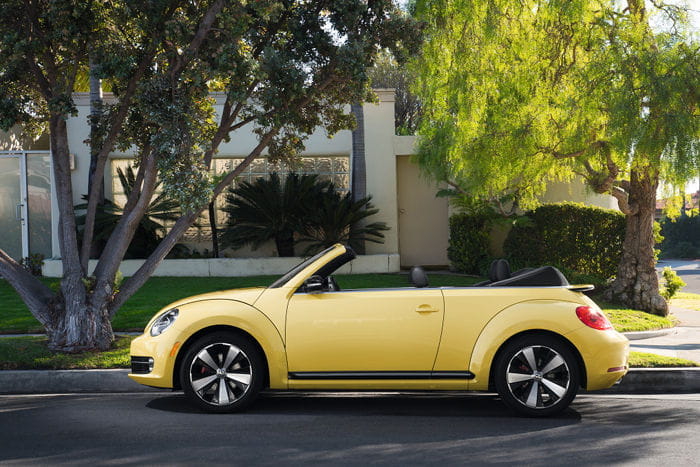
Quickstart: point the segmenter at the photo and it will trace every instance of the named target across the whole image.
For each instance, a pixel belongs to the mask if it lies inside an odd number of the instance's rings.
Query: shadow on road
[[[251,415],[317,415],[332,416],[345,415],[362,416],[423,417],[438,418],[442,417],[519,418],[506,408],[496,395],[471,395],[455,394],[443,395],[421,394],[397,394],[363,395],[335,393],[308,393],[301,395],[297,393],[273,393],[262,395],[245,413]],[[183,394],[155,398],[145,405],[151,409],[180,413],[205,413],[188,402]],[[577,423],[580,419],[579,413],[570,408],[548,420],[557,420],[563,424]]]

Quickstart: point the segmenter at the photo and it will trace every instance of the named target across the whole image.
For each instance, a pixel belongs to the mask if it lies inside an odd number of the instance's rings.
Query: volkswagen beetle
[[[492,264],[489,280],[469,287],[429,287],[427,277],[420,268],[411,269],[412,288],[341,290],[331,274],[356,257],[350,247],[337,244],[299,264],[268,287],[231,290],[200,295],[176,301],[155,315],[142,334],[131,342],[131,378],[139,383],[154,387],[182,389],[190,401],[209,412],[233,412],[246,408],[263,389],[286,390],[416,390],[497,391],[505,404],[522,415],[543,416],[560,412],[570,404],[580,388],[595,390],[610,387],[624,376],[628,369],[628,339],[616,332],[596,304],[582,293],[592,286],[572,286],[556,268],[546,267],[510,272],[507,261],[497,260]]]

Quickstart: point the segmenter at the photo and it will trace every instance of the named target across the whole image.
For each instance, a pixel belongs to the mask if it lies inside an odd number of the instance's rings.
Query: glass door
[[[22,259],[26,244],[26,238],[23,234],[25,223],[25,217],[26,207],[22,200],[21,172],[21,164],[22,160],[19,154],[15,155],[0,155],[0,246],[8,255],[17,260]]]

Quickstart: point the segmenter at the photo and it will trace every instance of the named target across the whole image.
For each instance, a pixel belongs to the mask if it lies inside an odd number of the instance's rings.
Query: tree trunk
[[[351,190],[353,201],[357,201],[366,197],[366,162],[365,143],[364,120],[364,111],[362,103],[355,103],[351,105],[351,109],[356,121],[356,127],[352,133],[352,159]],[[355,249],[358,254],[365,254],[365,241],[359,240],[356,245]]]
[[[220,253],[219,250],[218,233],[218,229],[216,221],[216,214],[215,199],[209,203],[208,208],[208,213],[210,224],[212,240],[212,258],[219,258]]]
[[[105,302],[101,306],[84,302],[83,297],[76,294],[74,299],[67,303],[65,302],[53,303],[50,307],[49,312],[53,318],[51,325],[47,327],[48,347],[52,350],[74,353],[90,350],[109,350],[114,339],[110,318]]]
[[[658,277],[655,268],[656,259],[654,249],[655,242],[653,228],[656,197],[656,191],[658,184],[658,175],[653,174],[651,169],[632,169],[631,174],[629,192],[629,205],[631,210],[626,217],[626,229],[621,260],[619,265],[616,279],[611,286],[605,293],[605,299],[621,303],[632,308],[663,316],[668,315],[668,305],[659,292]]]

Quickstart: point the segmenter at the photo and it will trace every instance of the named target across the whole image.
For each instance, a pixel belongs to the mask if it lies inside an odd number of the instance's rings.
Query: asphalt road
[[[577,464],[698,465],[700,396],[601,396],[583,395],[560,417],[545,419],[527,419],[512,416],[493,395],[440,396],[428,395],[357,397],[342,395],[305,396],[294,395],[264,396],[246,414],[206,415],[192,409],[181,395],[168,393],[37,396],[0,396],[0,464],[166,464],[289,465],[312,464],[334,465],[387,464],[467,464],[570,465]]]

